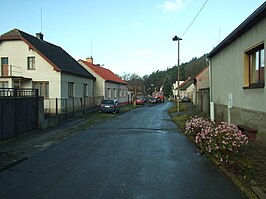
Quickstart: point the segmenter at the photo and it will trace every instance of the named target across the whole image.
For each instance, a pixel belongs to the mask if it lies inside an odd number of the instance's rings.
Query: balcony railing
[[[4,64],[0,67],[1,71],[1,76],[21,76],[21,71],[22,67],[13,65],[11,65]]]
[[[0,88],[0,98],[3,97],[38,97],[38,90],[36,89],[32,89],[18,88],[20,89],[12,88]]]

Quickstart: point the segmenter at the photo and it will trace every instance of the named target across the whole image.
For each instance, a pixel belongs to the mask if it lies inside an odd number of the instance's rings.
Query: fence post
[[[56,96],[56,116],[58,116],[58,98]]]
[[[68,99],[65,99],[66,109],[66,119],[68,115]]]
[[[73,108],[72,106],[73,115],[73,119],[75,115],[75,112],[74,101],[74,97],[71,99],[73,99],[72,104]]]

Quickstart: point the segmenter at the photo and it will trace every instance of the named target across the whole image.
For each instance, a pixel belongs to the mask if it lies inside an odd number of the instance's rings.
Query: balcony
[[[1,77],[8,77],[17,76],[21,76],[22,73],[21,72],[22,67],[13,65],[3,64],[0,69],[1,71],[0,70]]]

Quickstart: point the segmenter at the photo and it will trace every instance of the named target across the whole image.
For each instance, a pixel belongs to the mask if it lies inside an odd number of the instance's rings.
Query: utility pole
[[[179,116],[180,114],[180,103],[179,105],[180,97],[180,87],[179,89],[180,85],[180,50],[179,45],[180,47],[179,43],[180,43],[179,41],[182,40],[182,39],[176,36],[174,36],[173,41],[178,41],[178,54],[177,62],[178,66],[178,89],[177,104],[177,112]]]

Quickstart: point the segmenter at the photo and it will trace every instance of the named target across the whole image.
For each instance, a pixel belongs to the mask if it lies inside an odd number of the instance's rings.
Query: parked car
[[[143,99],[145,98],[138,98],[137,96],[136,100],[136,104],[139,105],[144,105],[145,100]]]
[[[119,104],[117,100],[107,99],[106,99],[102,101],[99,107],[99,112],[106,112],[104,113],[108,112],[115,113],[119,112],[120,106],[119,108]]]
[[[181,99],[181,102],[191,102],[190,98],[185,96]]]
[[[153,104],[157,103],[157,99],[152,97],[152,98],[149,99],[149,102]]]

